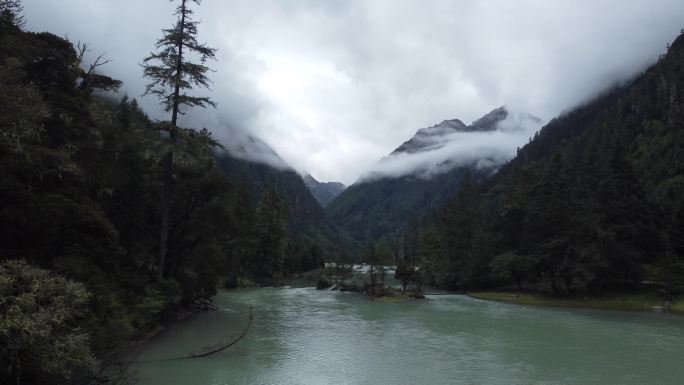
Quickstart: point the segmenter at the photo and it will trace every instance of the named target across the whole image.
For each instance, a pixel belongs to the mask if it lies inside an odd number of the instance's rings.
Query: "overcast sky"
[[[210,128],[222,140],[231,140],[224,127],[243,129],[264,140],[295,168],[308,171],[319,180],[351,183],[419,129],[449,118],[458,118],[469,123],[502,104],[547,120],[589,98],[612,83],[630,77],[655,61],[684,26],[684,0],[519,0],[349,0],[204,0],[195,15],[202,20],[199,39],[219,49],[211,91],[205,92],[219,102],[217,110],[198,110],[186,116],[183,125]],[[93,48],[92,57],[104,51],[112,61],[103,71],[124,81],[129,96],[140,96],[145,84],[138,64],[152,49],[161,29],[171,25],[174,5],[165,0],[23,0],[29,29],[67,35],[73,41],[85,41]],[[167,119],[153,97],[145,97],[141,103],[154,118]]]

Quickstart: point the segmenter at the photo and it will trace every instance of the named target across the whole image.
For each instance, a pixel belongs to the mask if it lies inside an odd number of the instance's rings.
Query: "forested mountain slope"
[[[60,383],[76,373],[90,374],[97,359],[104,359],[114,348],[158,323],[165,316],[196,298],[213,294],[219,276],[227,271],[227,244],[235,238],[235,208],[230,186],[213,165],[212,141],[206,132],[179,132],[172,234],[167,262],[161,267],[158,263],[159,228],[160,156],[166,143],[160,138],[159,130],[132,100],[112,101],[95,95],[120,84],[111,78],[82,70],[79,55],[70,42],[49,33],[30,33],[3,22],[0,26],[0,141],[0,284],[3,317],[12,313],[12,322],[2,324],[0,345],[14,349],[10,355],[1,354],[0,382],[7,383],[16,375],[5,370],[21,359],[23,383]],[[40,319],[41,306],[49,306],[53,314]],[[154,278],[160,269],[164,272],[161,281]],[[35,334],[29,328],[40,328],[44,334]],[[25,339],[16,339],[16,333],[24,333]],[[23,297],[26,302],[12,300]]]
[[[347,188],[344,184],[337,182],[320,182],[307,173],[303,178],[306,185],[319,203],[324,208],[333,200]]]
[[[534,283],[546,285],[557,294],[582,289],[600,292],[607,289],[637,285],[643,281],[654,281],[670,292],[680,290],[684,279],[684,36],[680,35],[656,64],[627,84],[608,91],[595,100],[551,121],[491,180],[482,184],[473,183],[439,211],[435,220],[423,232],[421,247],[423,260],[428,261],[437,280],[454,287],[479,287],[505,283]]]
[[[245,197],[246,202],[250,206],[255,207],[263,195],[268,192],[277,194],[282,200],[287,218],[289,239],[285,256],[286,260],[284,265],[287,271],[310,270],[321,266],[325,258],[332,260],[336,258],[343,252],[345,237],[337,231],[327,218],[322,208],[305,184],[301,176],[294,169],[279,168],[263,163],[249,161],[232,156],[228,151],[222,151],[217,154],[218,167]]]
[[[0,242],[0,383],[76,383],[100,383],[113,380],[99,370],[119,362],[118,349],[129,340],[141,337],[195,300],[212,296],[221,281],[233,286],[240,277],[269,284],[277,282],[287,273],[322,265],[324,251],[331,248],[324,213],[295,172],[281,172],[247,162],[216,156],[219,146],[208,131],[178,128],[175,141],[168,251],[165,259],[158,258],[160,241],[160,198],[163,182],[161,162],[171,143],[160,134],[169,122],[152,122],[133,99],[107,96],[122,84],[98,71],[82,69],[82,54],[67,40],[49,33],[25,32],[3,12],[0,19]]]
[[[355,239],[362,243],[373,241],[383,238],[389,238],[391,242],[408,226],[410,220],[417,220],[425,214],[445,203],[447,198],[457,189],[464,173],[464,169],[457,168],[435,178],[423,179],[410,176],[395,178],[388,178],[370,182],[357,183],[349,187],[327,207],[326,211],[333,222],[345,230]]]
[[[384,239],[389,242],[397,255],[404,253],[403,233],[408,230],[411,223],[416,224],[428,213],[445,204],[448,198],[456,192],[464,175],[469,172],[475,178],[482,179],[492,174],[507,158],[505,151],[475,150],[463,152],[459,142],[472,141],[480,135],[493,134],[502,130],[501,124],[513,115],[503,106],[487,114],[470,125],[466,125],[458,119],[446,120],[434,126],[418,130],[416,134],[379,162],[378,169],[391,168],[393,172],[385,173],[377,171],[365,176],[338,196],[325,210],[332,221],[346,231],[359,242],[364,243]],[[540,124],[537,118],[524,114],[515,114],[516,120],[505,130],[514,131],[527,123]],[[395,163],[400,171],[394,173]]]

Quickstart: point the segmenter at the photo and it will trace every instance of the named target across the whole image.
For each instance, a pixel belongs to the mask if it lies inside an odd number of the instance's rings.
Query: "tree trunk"
[[[170,225],[170,212],[172,189],[173,161],[173,154],[172,150],[169,150],[163,160],[163,187],[161,201],[161,212],[162,216],[160,240],[159,261],[157,273],[157,279],[163,279],[164,275],[166,257],[168,252],[168,237]]]
[[[180,26],[181,38],[178,44],[178,54],[176,64],[176,79],[173,100],[172,117],[171,126],[169,130],[170,142],[170,147],[164,158],[163,171],[163,188],[161,200],[162,221],[161,226],[159,258],[159,264],[157,274],[158,281],[164,277],[165,266],[168,249],[168,238],[171,221],[170,212],[173,193],[173,152],[176,139],[177,120],[179,109],[180,82],[182,78],[182,69],[183,39],[185,32],[186,0],[182,0],[181,7],[181,19]]]

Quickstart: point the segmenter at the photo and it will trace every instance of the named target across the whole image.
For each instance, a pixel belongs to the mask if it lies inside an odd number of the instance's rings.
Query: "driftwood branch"
[[[205,347],[205,351],[198,353],[173,358],[154,360],[134,361],[131,363],[144,363],[161,362],[178,360],[193,359],[206,357],[222,351],[236,344],[247,335],[251,327],[254,318],[253,315],[253,308],[250,308],[249,318],[245,328],[240,335],[230,341],[211,347]],[[216,310],[221,310],[221,309],[212,304]]]
[[[222,344],[222,345],[202,353],[194,354],[184,357],[179,359],[187,359],[200,358],[208,356],[222,351],[234,345],[246,336],[252,324],[253,318],[252,310],[250,309],[249,319],[245,329],[239,336],[226,344]]]
[[[251,326],[253,319],[253,312],[251,307],[250,309],[249,318],[246,326],[242,333],[236,338],[228,342],[217,347],[211,348],[207,351],[199,353],[188,355],[183,357],[179,357],[176,359],[190,359],[206,357],[213,354],[220,352],[234,345],[246,336]]]

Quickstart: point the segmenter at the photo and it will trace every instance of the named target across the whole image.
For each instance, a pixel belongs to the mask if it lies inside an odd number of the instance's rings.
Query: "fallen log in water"
[[[250,307],[249,319],[247,324],[244,330],[238,337],[231,341],[225,344],[221,344],[217,347],[207,348],[208,350],[204,352],[193,354],[184,357],[180,357],[177,359],[187,359],[200,358],[208,356],[222,351],[232,346],[238,342],[246,336],[251,326],[253,319],[252,309]]]
[[[129,363],[148,363],[169,361],[190,359],[203,358],[222,351],[234,345],[244,338],[248,333],[251,327],[253,320],[253,308],[250,308],[248,321],[242,333],[235,338],[227,342],[216,345],[204,347],[203,351],[196,353],[178,357],[154,360],[132,361]],[[217,308],[218,311],[223,309]]]

